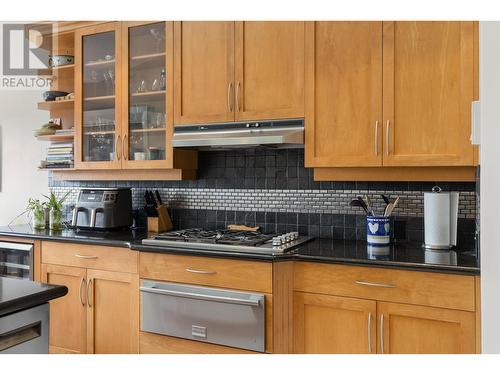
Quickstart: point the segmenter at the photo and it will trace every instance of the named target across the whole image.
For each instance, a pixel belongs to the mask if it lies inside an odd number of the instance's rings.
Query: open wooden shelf
[[[53,170],[53,179],[56,180],[100,181],[109,180],[122,180],[126,181],[135,180],[151,180],[155,181],[162,180],[190,180],[196,178],[196,170],[178,169],[115,169],[82,170],[65,168],[67,169],[63,169]]]
[[[48,101],[38,102],[37,106],[39,110],[45,110],[66,109],[70,109],[74,107],[74,99],[65,99],[67,100],[52,101]]]
[[[74,134],[53,134],[49,135],[40,135],[35,138],[40,141],[49,141],[53,142],[64,141],[73,141],[74,137]]]
[[[51,76],[59,74],[57,73],[69,72],[73,71],[76,65],[72,64],[68,64],[70,65],[65,65],[51,68],[43,69],[38,69],[38,76]]]
[[[39,166],[38,170],[41,171],[57,171],[75,171],[75,169],[74,167],[68,168],[40,168]]]

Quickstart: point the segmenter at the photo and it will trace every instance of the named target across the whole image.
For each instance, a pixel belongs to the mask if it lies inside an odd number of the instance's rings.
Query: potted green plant
[[[41,203],[39,199],[29,198],[28,203],[27,210],[33,215],[32,218],[33,228],[37,230],[45,229],[45,217],[47,205],[46,202]]]
[[[52,191],[49,196],[43,195],[48,199],[47,206],[50,210],[49,219],[50,226],[50,230],[62,230],[62,210],[63,204],[69,193],[68,191],[62,198],[58,199]]]

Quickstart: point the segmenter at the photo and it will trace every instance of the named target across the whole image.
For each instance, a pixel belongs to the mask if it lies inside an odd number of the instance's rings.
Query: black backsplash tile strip
[[[474,192],[476,188],[476,182],[363,182],[343,181],[321,182],[313,180],[313,169],[304,167],[304,149],[257,149],[226,151],[205,151],[199,152],[199,168],[196,180],[176,181],[58,181],[49,179],[49,187],[121,187],[144,188],[206,188],[229,189],[242,189],[295,190],[299,189],[318,190],[364,190],[403,191],[430,191],[434,185],[438,185],[444,190]]]

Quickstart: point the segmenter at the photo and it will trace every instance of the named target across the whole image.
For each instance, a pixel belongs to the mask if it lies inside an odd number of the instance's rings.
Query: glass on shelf
[[[128,140],[129,160],[166,160],[166,98],[165,94],[166,86],[165,23],[148,24],[132,27],[128,30],[129,36],[129,114],[128,123],[129,135]]]
[[[114,159],[116,123],[114,98],[115,92],[115,32],[104,32],[83,37],[83,119],[83,131],[82,148],[84,161],[110,161]]]

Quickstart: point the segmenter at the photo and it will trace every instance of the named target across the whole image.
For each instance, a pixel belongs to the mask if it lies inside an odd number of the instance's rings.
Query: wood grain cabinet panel
[[[294,328],[293,332],[294,342],[293,348],[295,353],[314,354],[367,354],[376,352],[376,302],[368,300],[294,292]]]
[[[416,22],[384,22],[383,50],[384,84],[383,89],[384,135],[385,139],[384,148],[384,166],[473,166],[474,149],[470,142],[471,124],[471,103],[474,99],[474,22]]]
[[[174,118],[174,124],[191,124],[215,122],[234,122],[234,22],[217,22],[211,21],[203,22],[197,21],[195,22],[175,22],[174,27]]]
[[[60,298],[50,301],[49,349],[49,353],[68,354],[81,354],[86,353],[86,308],[85,304],[86,280],[86,270],[82,268],[42,264],[41,275],[42,282],[53,284],[66,286],[68,289],[68,294]]]
[[[277,21],[263,22],[235,22],[235,120],[254,120],[304,117],[304,22]]]
[[[378,352],[388,354],[470,354],[475,353],[475,317],[473,312],[461,311],[410,305],[378,302],[377,307],[379,318],[379,333]]]
[[[305,109],[306,128],[305,139],[305,167],[327,167],[382,166],[382,22],[308,22],[306,26]]]
[[[87,270],[87,276],[89,283],[89,294],[87,324],[87,353],[106,354],[131,354],[138,353],[139,349],[138,335],[139,331],[139,298],[138,275],[125,273],[93,270]]]

